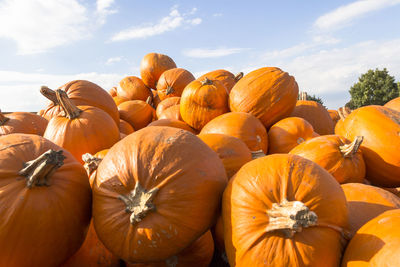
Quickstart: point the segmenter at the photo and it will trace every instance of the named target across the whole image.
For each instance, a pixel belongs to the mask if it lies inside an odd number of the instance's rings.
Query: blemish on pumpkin
[[[262,141],[260,136],[258,134],[256,137],[258,143],[262,143],[260,142]]]
[[[299,137],[297,140],[298,145],[299,144],[305,141],[302,137]]]

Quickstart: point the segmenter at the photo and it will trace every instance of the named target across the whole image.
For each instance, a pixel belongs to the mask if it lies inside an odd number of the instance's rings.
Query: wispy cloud
[[[109,58],[106,62],[107,65],[109,65],[113,64],[117,62],[120,62],[122,59],[122,57],[113,57]]]
[[[328,13],[321,16],[315,21],[314,25],[316,29],[321,30],[327,31],[334,30],[341,28],[349,24],[354,20],[368,13],[382,9],[399,4],[400,4],[400,0],[359,0],[352,3],[338,7],[338,8]]]
[[[189,13],[185,14],[181,14],[178,10],[177,6],[174,6],[171,10],[169,14],[161,19],[158,23],[149,23],[141,26],[137,26],[127,29],[123,30],[112,36],[111,41],[121,41],[135,39],[144,39],[153,36],[162,34],[166,32],[174,30],[183,26],[194,25],[199,25],[202,21],[202,19],[197,17],[195,18],[190,18],[195,14],[197,10],[195,7]]]
[[[105,24],[106,22],[106,20],[109,15],[117,13],[117,10],[114,8],[113,7],[115,0],[97,0],[96,3],[96,13],[99,24]]]
[[[183,53],[185,56],[195,58],[214,58],[226,56],[239,53],[245,51],[243,50],[247,50],[247,48],[226,48],[222,47],[224,48],[209,49],[197,48],[184,50]]]
[[[213,17],[220,17],[224,14],[220,13],[215,13],[214,12]]]

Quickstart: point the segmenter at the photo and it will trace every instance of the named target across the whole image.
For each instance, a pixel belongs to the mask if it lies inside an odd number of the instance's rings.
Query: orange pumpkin
[[[298,145],[289,152],[290,154],[299,155],[316,163],[328,171],[340,183],[362,183],[365,177],[365,165],[362,153],[359,149],[364,137],[359,136],[355,138],[353,142],[352,142],[341,136],[335,135],[327,135],[325,136],[319,136]]]
[[[169,97],[180,97],[185,87],[191,82],[196,79],[195,78],[192,73],[184,69],[180,68],[175,68],[164,71],[157,82],[157,93],[161,100],[163,100]]]
[[[399,112],[400,112],[400,97],[396,97],[398,98],[393,99],[385,104],[384,107],[389,108],[390,108]]]
[[[232,73],[226,70],[222,69],[218,69],[207,73],[201,76],[196,80],[200,81],[207,77],[208,79],[213,80],[218,80],[223,83],[223,84],[228,92],[229,93],[234,85],[243,77],[243,72],[238,73],[236,76]]]
[[[89,153],[82,155],[82,159],[84,162],[84,166],[89,177],[89,183],[91,188],[93,188],[93,184],[95,179],[98,166],[102,160],[108,152],[109,149],[104,149],[100,151],[93,155]]]
[[[113,97],[117,96],[117,87],[113,86],[115,87],[113,87],[108,91],[111,96]]]
[[[301,118],[295,117],[290,117],[282,120],[276,123],[269,129],[268,134],[269,154],[280,153],[287,153],[295,147],[300,144],[307,140],[308,140],[320,135],[314,132],[312,125],[305,120]]]
[[[153,115],[154,109],[147,103],[143,101],[139,100],[132,100],[121,103],[118,107],[120,113],[120,117],[131,125],[135,130],[139,130],[147,126],[153,119]]]
[[[328,112],[331,118],[334,123],[335,126],[337,122],[340,118],[339,114],[337,110],[328,110]]]
[[[157,108],[159,103],[161,102],[161,100],[158,95],[156,90],[151,89],[152,94],[151,105],[152,107],[156,109]]]
[[[197,131],[196,131],[183,121],[172,119],[160,119],[150,123],[148,126],[167,126],[181,129],[186,130],[194,134],[197,134]]]
[[[223,165],[217,154],[196,136],[187,131],[170,127],[147,127],[128,136],[113,146],[99,165],[93,190],[93,211],[94,225],[99,238],[109,250],[124,260],[130,262],[151,262],[165,260],[180,252],[208,230],[215,221],[219,207],[222,193],[226,185],[227,179]]]
[[[145,85],[141,79],[135,76],[128,76],[124,78],[119,82],[119,86],[117,88],[117,95],[123,97],[127,98],[129,100],[139,100],[146,101],[149,96],[153,96],[149,88]]]
[[[129,99],[125,97],[118,96],[114,96],[116,97],[113,97],[113,99],[115,103],[117,106],[124,102],[128,101]]]
[[[230,110],[234,112],[244,112],[252,114],[259,119],[264,125],[267,128],[282,119],[289,116],[296,104],[298,92],[298,86],[294,78],[287,73],[278,68],[272,67],[265,67],[253,71],[247,74],[234,85],[229,95],[230,106]]]
[[[154,89],[156,89],[157,81],[164,71],[177,67],[175,63],[169,56],[157,53],[150,53],[145,55],[141,62],[140,67],[140,73],[142,80],[147,87]]]
[[[158,106],[157,105],[156,114],[157,118],[159,118],[163,111],[175,105],[179,105],[180,103],[180,97],[169,97],[160,102]]]
[[[281,154],[275,154],[253,160],[243,166],[229,183],[224,192],[222,211],[226,252],[231,266],[339,266],[343,245],[342,235],[347,224],[348,214],[345,196],[340,186],[328,172],[313,162],[295,155]]]
[[[183,121],[180,111],[180,105],[175,105],[168,108],[161,113],[158,119],[171,119]]]
[[[133,127],[127,122],[121,119],[120,120],[119,129],[121,133],[123,133],[127,135],[133,133],[135,131]]]
[[[336,126],[336,134],[341,135],[349,139],[353,139],[357,136],[365,136],[361,148],[366,165],[366,175],[372,183],[380,186],[391,187],[395,187],[400,186],[400,158],[399,154],[400,142],[400,112],[385,107],[372,105],[359,108],[353,111],[345,119],[345,120]]]
[[[186,86],[181,96],[180,107],[180,113],[184,121],[189,125],[197,130],[201,130],[205,124],[214,118],[229,111],[228,102],[228,95],[224,86],[220,81],[213,81],[206,78],[201,81],[195,80]]]
[[[16,267],[35,266],[59,266],[77,251],[84,241],[91,215],[91,193],[86,172],[83,167],[69,152],[40,136],[27,134],[8,134],[0,137],[0,219],[0,266]]]
[[[46,119],[38,115],[27,112],[14,112],[4,115],[0,110],[0,136],[13,133],[19,133],[34,134],[38,135],[43,136],[45,130],[47,126],[48,122]]]

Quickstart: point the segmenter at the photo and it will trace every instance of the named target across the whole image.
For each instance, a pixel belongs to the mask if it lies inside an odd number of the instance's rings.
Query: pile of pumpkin
[[[299,90],[294,77],[276,67],[261,68],[244,75],[235,75],[225,70],[212,71],[196,79],[188,70],[177,68],[175,62],[166,55],[150,53],[141,61],[141,77],[128,76],[108,92],[92,82],[82,80],[72,81],[55,90],[43,86],[40,91],[51,103],[37,114],[18,112],[0,115],[0,266],[229,266],[297,266],[400,266],[400,200],[397,188],[400,184],[400,97],[383,106],[366,106],[353,111],[344,108],[329,111],[316,102],[306,100],[303,93],[298,101]]]

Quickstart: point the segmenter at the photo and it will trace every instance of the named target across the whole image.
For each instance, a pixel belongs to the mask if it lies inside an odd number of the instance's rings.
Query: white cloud
[[[113,0],[97,0],[96,3],[96,8],[97,18],[100,25],[105,24],[106,20],[109,15],[117,13],[117,11],[116,9],[112,9],[112,7],[115,1]]]
[[[175,5],[171,10],[168,16],[164,17],[157,23],[149,23],[141,26],[137,26],[127,29],[121,31],[114,35],[111,39],[113,41],[121,41],[133,39],[144,39],[153,36],[162,34],[166,32],[174,30],[183,26],[192,25],[197,25],[202,22],[201,18],[187,18],[195,13],[197,9],[193,8],[189,13],[185,14],[181,14]]]
[[[122,60],[122,57],[111,57],[113,58],[109,58],[106,63],[108,65],[110,65],[114,63],[119,62]]]
[[[220,13],[215,13],[214,12],[213,17],[220,17],[224,14]]]
[[[399,4],[400,4],[400,0],[359,0],[352,3],[338,7],[338,8],[328,13],[321,16],[315,21],[314,26],[320,30],[324,30],[328,31],[337,29],[349,24],[354,20],[368,13],[382,9]]]
[[[197,58],[214,58],[226,56],[239,53],[248,49],[244,48],[223,48],[211,49],[196,48],[192,49],[188,49],[183,51],[183,54],[188,57]]]

